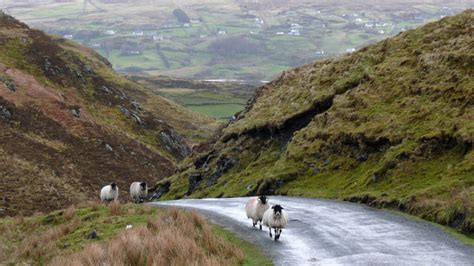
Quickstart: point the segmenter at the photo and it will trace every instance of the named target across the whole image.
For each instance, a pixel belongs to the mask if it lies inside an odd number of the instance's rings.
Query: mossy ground
[[[226,197],[259,194],[278,194],[294,196],[333,198],[362,202],[376,207],[396,208],[434,222],[453,227],[471,236],[474,229],[474,107],[474,79],[472,22],[474,11],[469,10],[457,16],[446,18],[362,49],[357,52],[334,59],[316,62],[284,73],[281,78],[257,90],[256,98],[238,118],[235,122],[224,128],[220,140],[209,150],[194,157],[208,159],[205,165],[187,164],[180,173],[171,178],[172,184],[167,199],[186,196],[190,190],[190,177],[195,173],[201,173],[202,179],[189,197],[222,196]],[[238,162],[231,168],[223,171],[215,184],[209,185],[207,178],[223,168],[217,164],[223,158],[230,158]],[[331,103],[324,109],[322,103]]]

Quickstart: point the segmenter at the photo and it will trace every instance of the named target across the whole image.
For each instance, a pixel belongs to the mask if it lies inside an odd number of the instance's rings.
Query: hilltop
[[[395,208],[443,224],[457,228],[468,234],[473,233],[474,193],[474,46],[473,9],[398,35],[344,56],[312,63],[283,73],[280,78],[258,89],[254,97],[239,116],[220,131],[217,143],[208,143],[208,149],[183,161],[177,174],[160,183],[160,192],[168,192],[162,198],[201,197],[225,197],[260,194],[334,198],[365,203],[373,206]]]
[[[98,191],[101,185],[114,181],[118,183],[123,198],[127,198],[126,192],[131,181],[142,180],[152,183],[175,172],[176,164],[190,153],[192,147],[208,138],[215,126],[213,120],[191,112],[180,106],[147,90],[141,85],[115,73],[108,61],[92,50],[61,38],[52,37],[38,30],[33,29],[0,11],[0,196],[0,215],[29,214],[35,211],[46,211],[67,206],[72,203],[98,197]]]

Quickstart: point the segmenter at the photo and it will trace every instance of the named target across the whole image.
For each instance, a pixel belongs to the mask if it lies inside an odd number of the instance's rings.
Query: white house
[[[132,34],[134,36],[144,36],[144,32],[142,31],[133,31]]]
[[[114,30],[107,30],[105,33],[108,35],[115,35],[116,33],[116,31]]]
[[[71,40],[73,39],[73,35],[69,34],[65,35],[64,34],[63,38]]]

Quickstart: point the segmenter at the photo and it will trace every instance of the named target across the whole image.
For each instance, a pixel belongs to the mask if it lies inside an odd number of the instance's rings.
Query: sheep
[[[277,204],[273,206],[264,213],[263,218],[263,224],[268,227],[269,227],[269,234],[271,239],[272,237],[272,228],[274,229],[275,233],[275,235],[274,240],[277,241],[280,237],[283,228],[285,228],[288,223],[288,215],[286,211],[284,211],[282,206]]]
[[[259,221],[260,223],[259,227],[261,231],[262,229],[262,221],[263,215],[270,207],[266,196],[261,196],[257,197],[253,197],[249,199],[245,206],[247,218],[248,218],[252,219],[253,225],[254,228],[256,226]]]
[[[101,201],[113,201],[118,199],[118,187],[116,183],[112,183],[109,185],[107,185],[102,188],[100,193],[100,197]]]
[[[146,197],[147,199],[148,191],[147,184],[144,182],[133,182],[130,187],[130,195],[133,202],[138,203],[145,201]]]

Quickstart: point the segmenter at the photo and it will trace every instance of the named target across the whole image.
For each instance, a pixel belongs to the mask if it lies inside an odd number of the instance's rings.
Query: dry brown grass
[[[23,239],[21,244],[16,252],[16,257],[22,257],[31,259],[35,261],[38,261],[42,259],[47,258],[57,249],[57,241],[62,237],[72,232],[81,225],[81,221],[76,218],[69,223],[60,225],[52,228],[42,233],[34,235],[30,237]]]
[[[109,215],[111,216],[115,216],[122,215],[124,213],[124,209],[121,205],[119,201],[114,201],[109,204]]]
[[[155,217],[149,220],[146,225],[139,226],[123,231],[109,241],[99,244],[95,243],[87,245],[82,251],[57,257],[52,261],[52,265],[169,265],[233,265],[240,264],[244,258],[244,252],[238,247],[213,234],[208,224],[201,216],[194,212],[185,212],[173,208],[165,212],[160,213]]]

